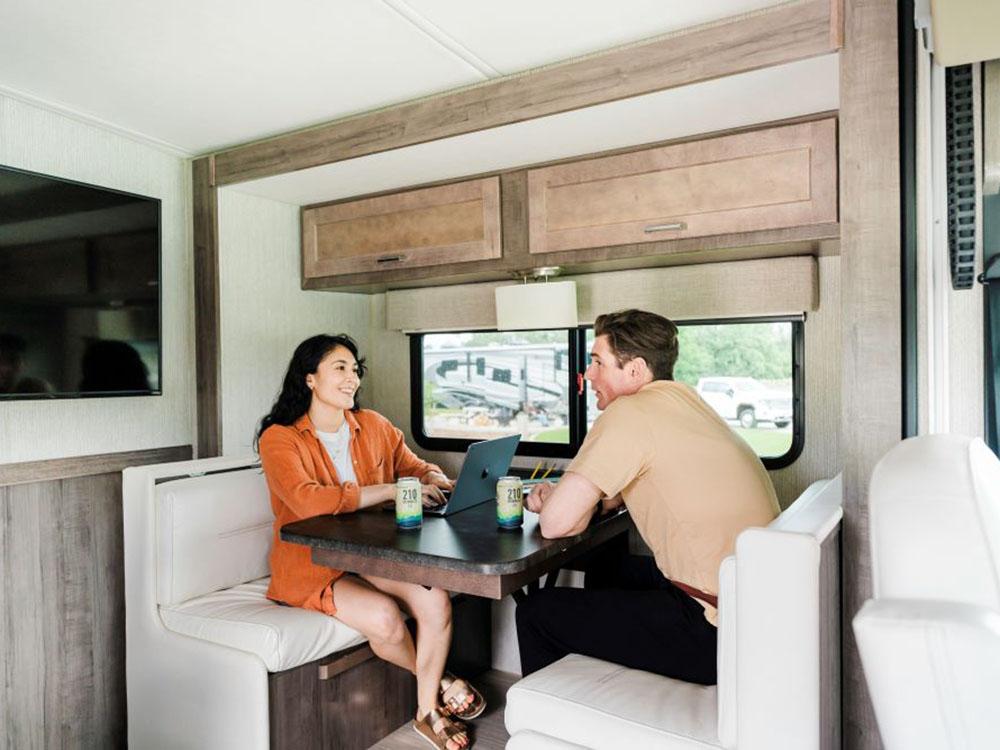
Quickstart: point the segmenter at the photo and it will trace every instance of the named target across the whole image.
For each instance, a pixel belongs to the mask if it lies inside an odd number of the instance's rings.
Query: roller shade
[[[565,277],[576,281],[580,325],[591,324],[598,314],[626,308],[646,309],[676,320],[795,314],[816,310],[818,303],[817,261],[811,256],[792,257],[599,273]],[[494,289],[509,282],[487,283],[389,291],[386,295],[386,325],[388,329],[412,332],[490,329],[496,328]]]

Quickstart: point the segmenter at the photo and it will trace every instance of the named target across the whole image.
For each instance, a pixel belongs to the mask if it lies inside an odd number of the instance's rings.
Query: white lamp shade
[[[574,281],[562,281],[558,282],[538,282],[497,287],[495,293],[497,330],[518,330],[560,328],[575,328],[578,324],[576,297],[576,285]]]

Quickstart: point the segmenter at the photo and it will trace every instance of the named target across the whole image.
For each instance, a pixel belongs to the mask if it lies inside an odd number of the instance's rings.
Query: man
[[[586,374],[602,412],[558,485],[539,484],[527,498],[527,508],[540,514],[541,533],[548,538],[573,536],[585,528],[596,510],[608,511],[624,503],[654,557],[630,555],[624,545],[608,551],[589,565],[584,589],[563,588],[541,589],[517,607],[517,626],[523,675],[529,674],[573,652],[696,683],[715,684],[718,572],[721,560],[732,553],[737,535],[746,527],[767,525],[779,512],[773,486],[757,455],[690,387],[672,380],[678,350],[676,325],[662,316],[636,309],[602,315],[595,322],[595,340]]]

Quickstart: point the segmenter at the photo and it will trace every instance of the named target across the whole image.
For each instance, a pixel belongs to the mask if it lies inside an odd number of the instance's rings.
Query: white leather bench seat
[[[161,605],[159,610],[164,625],[174,632],[251,653],[260,657],[270,673],[293,668],[366,641],[365,637],[338,620],[318,612],[279,605],[266,598],[269,577],[200,596],[179,604]]]
[[[531,747],[531,735],[522,738],[519,732],[544,727],[546,733],[571,746],[617,749],[624,747],[647,748],[718,748],[717,729],[717,688],[688,683],[578,655],[572,654],[515,684],[507,692],[506,724],[509,733],[525,743],[522,747]]]

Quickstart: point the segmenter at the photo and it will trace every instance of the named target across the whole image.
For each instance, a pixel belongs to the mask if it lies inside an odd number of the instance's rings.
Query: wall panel
[[[222,455],[249,454],[256,425],[271,405],[280,386],[294,347],[313,334],[347,332],[367,348],[368,332],[368,299],[366,295],[305,291],[301,289],[299,207],[243,194],[229,188],[219,190],[219,232],[222,414]]]
[[[0,749],[29,750],[36,748],[114,748],[126,745],[126,725],[123,538],[120,471],[107,471],[109,456],[92,459],[96,475],[77,468],[75,476],[5,484],[0,475],[0,676]],[[129,465],[190,459],[190,445],[131,454]],[[11,471],[8,477],[24,477]]]
[[[162,396],[9,402],[0,404],[0,464],[192,443],[194,424],[194,364],[192,256],[190,234],[191,178],[186,160],[94,126],[0,95],[0,164],[158,198],[162,201],[161,225],[163,388]]]

